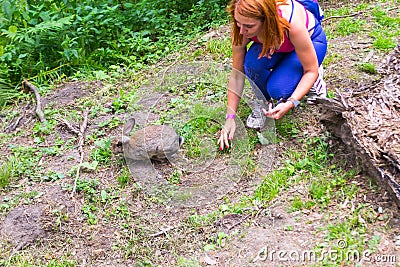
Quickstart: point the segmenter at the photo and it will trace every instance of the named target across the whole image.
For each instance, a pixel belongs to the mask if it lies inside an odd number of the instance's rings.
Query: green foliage
[[[11,146],[12,152],[12,156],[10,156],[8,162],[12,165],[8,165],[12,168],[10,168],[11,177],[14,179],[25,177],[31,180],[36,180],[40,178],[40,172],[41,168],[38,163],[43,154],[31,147],[15,146]]]
[[[0,107],[7,104],[7,102],[11,99],[16,98],[19,94],[11,84],[11,82],[9,78],[7,66],[4,63],[0,62]],[[1,48],[0,50],[0,55],[1,53]]]
[[[91,158],[95,161],[96,161],[105,165],[109,164],[111,161],[112,154],[111,147],[111,139],[103,139],[95,142],[96,148],[92,151],[91,156]]]
[[[371,32],[371,36],[375,38],[375,40],[373,43],[374,48],[386,51],[393,48],[397,45],[397,40],[400,33],[400,19],[398,16],[393,17],[389,16],[388,12],[377,6],[373,11],[373,16],[376,23],[375,29]]]
[[[279,135],[284,138],[295,138],[300,132],[299,126],[291,117],[287,116],[286,116],[281,119],[276,121],[276,130]]]
[[[70,76],[78,69],[85,70],[105,70],[114,65],[123,65],[135,68],[142,68],[144,64],[152,63],[171,51],[184,47],[187,42],[200,32],[227,21],[227,15],[225,9],[228,0],[176,1],[166,1],[146,0],[128,2],[112,0],[57,1],[53,0],[45,1],[19,1],[3,0],[0,12],[0,28],[3,34],[0,40],[0,64],[7,72],[7,78],[14,84],[18,83],[24,77],[35,77],[39,79],[43,77],[56,79],[65,75]]]
[[[362,63],[358,65],[358,69],[361,71],[371,74],[376,74],[377,72],[377,71],[374,64],[370,63]]]
[[[3,162],[0,166],[0,188],[3,188],[9,185],[12,177],[11,168],[12,170],[12,162],[8,161],[7,162]]]
[[[121,188],[125,188],[125,187],[132,179],[132,177],[129,170],[126,166],[124,166],[121,171],[121,173],[117,176],[117,180],[121,187]]]
[[[231,38],[225,38],[221,40],[210,40],[206,45],[206,49],[211,53],[216,55],[221,58],[228,58],[232,56],[231,42]]]
[[[338,24],[336,29],[336,33],[340,36],[347,36],[356,33],[360,32],[363,28],[363,24],[364,26],[366,22],[367,21],[354,18],[343,18]]]

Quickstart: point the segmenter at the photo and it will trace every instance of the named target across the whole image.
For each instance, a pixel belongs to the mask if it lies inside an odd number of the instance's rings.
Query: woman
[[[274,108],[270,102],[267,110],[256,104],[246,123],[248,127],[258,129],[264,128],[266,117],[280,119],[291,109],[297,106],[299,102],[310,90],[314,86],[318,84],[319,88],[323,87],[322,72],[322,62],[325,56],[327,48],[327,39],[319,21],[315,16],[296,0],[232,0],[228,8],[233,21],[232,35],[233,69],[229,80],[226,122],[218,141],[221,151],[225,146],[229,148],[229,140],[232,140],[236,129],[235,118],[244,83],[244,72],[248,78],[258,99],[278,102]],[[249,42],[253,42],[248,50]],[[320,76],[317,82],[320,70]]]

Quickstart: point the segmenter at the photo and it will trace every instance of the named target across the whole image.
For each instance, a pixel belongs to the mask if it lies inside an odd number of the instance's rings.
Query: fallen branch
[[[84,151],[83,146],[84,146],[85,136],[84,134],[86,130],[87,126],[89,110],[87,107],[83,115],[84,118],[79,130],[78,135],[79,139],[78,144],[78,150],[80,154],[80,160],[79,164],[77,168],[76,176],[74,182],[74,186],[72,192],[72,196],[76,191],[77,181],[79,177],[80,173],[80,169],[83,162],[84,155]]]
[[[40,95],[37,88],[32,84],[26,80],[25,79],[22,83],[23,90],[28,93],[30,91],[32,91],[34,93],[36,100],[36,114],[39,118],[39,119],[42,123],[45,122],[46,122],[46,120],[42,111],[41,104],[41,100]]]
[[[169,226],[171,227],[168,227],[164,229],[163,229],[160,231],[150,235],[152,237],[157,237],[167,233],[169,231],[174,229],[176,227]]]

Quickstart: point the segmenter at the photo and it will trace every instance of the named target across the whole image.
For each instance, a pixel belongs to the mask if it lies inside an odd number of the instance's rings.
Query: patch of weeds
[[[91,158],[95,161],[104,165],[106,165],[110,164],[112,156],[111,143],[111,139],[107,138],[106,139],[102,139],[95,141],[96,148],[92,150],[91,154]]]
[[[184,222],[188,227],[195,228],[200,228],[212,225],[215,221],[216,217],[216,213],[215,212],[210,214],[204,215],[200,215],[196,213],[192,215],[188,216],[188,217]]]
[[[181,127],[179,127],[179,135],[185,138],[184,145],[184,153],[187,157],[192,158],[207,158],[212,157],[213,151],[213,147],[215,150],[215,133],[220,129],[220,125],[215,123],[211,117],[207,116],[203,116],[201,112],[197,112],[188,122]]]
[[[34,125],[33,130],[34,134],[39,136],[44,135],[48,135],[54,133],[54,129],[57,122],[56,120],[48,120],[45,122],[38,122]]]
[[[15,254],[9,257],[10,258],[0,260],[0,265],[3,266],[20,266],[29,267],[33,266],[54,267],[70,267],[77,266],[77,262],[73,260],[67,259],[65,258],[68,256],[63,256],[59,259],[50,259],[52,260],[39,259],[38,257],[34,257],[26,254]]]
[[[230,235],[224,232],[220,231],[221,232],[214,233],[214,235],[209,237],[207,244],[202,248],[207,251],[212,250],[220,249],[226,246],[230,238]]]
[[[338,16],[342,16],[351,14],[352,10],[352,9],[347,6],[343,6],[343,7],[333,9],[325,10],[324,9],[325,15],[325,17]]]
[[[122,243],[118,244],[119,250],[120,248],[125,258],[131,258],[135,259],[139,264],[140,262],[144,263],[148,262],[150,264],[152,263],[147,259],[154,259],[154,253],[150,246],[144,246],[142,245],[148,243],[148,233],[145,229],[143,222],[139,221],[135,221],[129,224],[124,224],[124,230],[122,233]],[[137,265],[140,266],[154,266],[152,265]]]
[[[11,134],[0,133],[0,144],[4,145],[8,144],[12,142],[13,135]],[[3,128],[5,128],[4,126]]]
[[[226,244],[229,240],[230,236],[224,232],[218,232],[216,238],[216,244],[221,248],[225,247]]]
[[[181,178],[182,172],[178,170],[174,170],[167,178],[167,181],[172,184],[176,184],[177,185],[181,183]]]
[[[253,174],[256,169],[257,165],[256,163],[251,157],[249,153],[246,153],[246,150],[245,150],[240,153],[239,154],[240,151],[235,152],[235,154],[230,156],[234,157],[234,160],[231,162],[240,166],[240,172],[239,177],[240,177],[244,178],[249,177]],[[234,143],[237,144],[238,142]]]
[[[131,174],[127,166],[125,165],[124,165],[121,170],[120,174],[116,177],[117,181],[121,187],[121,188],[125,188],[128,183],[132,180]]]
[[[93,172],[97,170],[98,166],[98,161],[93,161],[91,162],[83,162],[77,165],[71,167],[69,171],[68,170],[68,175],[72,177],[76,175],[78,169],[79,167],[80,171],[89,172]]]
[[[52,215],[56,218],[55,223],[55,224],[53,227],[54,230],[56,230],[62,226],[64,224],[70,221],[69,213],[68,212],[61,210],[63,209],[57,210],[59,209],[53,209],[55,210],[51,210]]]
[[[108,213],[110,217],[111,216],[112,216],[116,218],[126,218],[126,219],[130,218],[131,214],[129,210],[128,204],[125,202],[121,201],[117,204],[119,205],[114,205],[111,207],[111,211]]]
[[[335,92],[331,91],[328,90],[327,94],[327,98],[335,98]]]
[[[96,201],[96,197],[97,189],[99,183],[97,179],[88,179],[90,180],[83,179],[85,180],[78,179],[76,185],[76,191],[79,192],[83,192],[88,199],[93,202],[95,202]]]
[[[98,124],[100,125],[97,125],[101,128],[103,128],[107,127],[107,129],[113,129],[117,127],[122,123],[120,118],[115,116],[112,117]]]
[[[374,39],[373,46],[376,49],[386,51],[393,48],[397,46],[397,39],[400,33],[400,17],[390,17],[387,12],[380,7],[376,7],[372,13],[373,18],[377,25],[374,29],[370,34]]]
[[[312,181],[310,186],[309,189],[309,194],[311,198],[315,201],[316,201],[321,205],[325,207],[330,201],[332,196],[331,195],[330,187],[327,180],[326,179],[322,179],[320,180],[316,180]]]
[[[395,47],[396,47],[397,44],[390,35],[387,35],[384,31],[380,30],[374,30],[370,35],[374,38],[373,45],[374,48],[379,50],[386,51],[387,51]]]
[[[119,91],[119,96],[118,98],[114,98],[112,102],[112,109],[114,113],[119,114],[117,113],[122,113],[126,111],[130,108],[132,111],[134,106],[138,99],[138,97],[136,94],[136,90],[128,90],[131,88],[121,88]]]
[[[40,158],[42,157],[42,153],[36,150],[32,147],[28,147],[20,146],[10,145],[13,155],[8,158],[9,162],[12,162],[10,171],[14,180],[23,177],[27,177],[34,181],[40,179],[40,172],[42,169],[39,164]]]
[[[12,198],[8,197],[3,198],[1,203],[0,204],[0,214],[3,215],[7,214],[10,210],[14,208],[20,204],[20,196],[16,196]]]
[[[293,212],[302,210],[303,209],[310,209],[315,206],[316,203],[314,201],[306,200],[308,201],[303,201],[303,199],[299,196],[294,196],[294,197],[291,201],[291,207],[289,208],[289,212]]]
[[[288,225],[284,227],[284,231],[294,231],[294,226],[292,225]]]
[[[112,109],[103,107],[102,105],[92,105],[90,108],[89,118],[95,118],[100,116],[105,115],[110,112],[112,111]]]
[[[44,266],[49,267],[70,267],[77,266],[77,262],[73,260],[51,260]]]
[[[231,44],[231,38],[229,37],[230,38],[218,39],[213,39],[207,42],[206,47],[207,51],[208,51],[213,54],[218,55],[219,58],[227,58],[231,57],[232,53]]]
[[[343,58],[344,56],[340,54],[333,52],[329,54],[324,58],[323,65],[328,66],[337,63],[344,59]]]
[[[82,208],[82,212],[84,216],[85,217],[86,217],[89,224],[93,225],[97,224],[98,220],[96,215],[95,212],[99,210],[98,209],[95,205],[91,204],[84,204]]]
[[[83,215],[87,218],[87,222],[92,225],[97,224],[98,220],[98,213],[101,212],[101,208],[108,206],[113,200],[118,198],[113,189],[101,190],[100,191],[98,187],[99,183],[97,179],[92,179],[86,180],[77,179],[76,190],[78,192],[83,192],[85,197],[85,201],[82,210]],[[106,211],[105,215],[109,216],[114,214]],[[122,209],[118,211],[122,211]]]
[[[200,267],[201,265],[198,260],[194,259],[188,259],[183,257],[179,257],[177,261],[178,267]]]
[[[47,182],[56,181],[65,178],[65,175],[63,173],[52,171],[54,170],[50,170],[50,171],[43,175],[42,177],[42,181]]]
[[[34,199],[40,198],[43,194],[42,192],[39,192],[35,190],[35,191],[30,192],[26,193],[21,193],[21,194],[17,196],[19,201],[21,202],[21,200],[23,204],[30,204],[32,203]]]
[[[282,138],[287,139],[296,138],[300,132],[299,126],[297,121],[293,120],[292,116],[285,116],[279,120],[276,121],[276,131]]]
[[[361,32],[366,22],[367,21],[355,18],[343,18],[336,26],[336,28],[335,33],[339,36],[345,37],[354,34]]]
[[[12,177],[12,173],[11,171],[13,167],[13,163],[10,161],[8,160],[0,164],[0,188],[4,188],[8,186],[10,184]]]
[[[321,258],[324,260],[320,263],[327,263],[340,265],[341,264],[349,264],[354,263],[354,259],[361,258],[362,254],[365,249],[365,234],[367,230],[365,225],[360,222],[356,211],[355,213],[349,215],[349,217],[339,222],[330,223],[326,228],[327,232],[326,238],[325,240],[329,243],[322,244],[321,243],[317,249],[316,248],[317,252],[326,251],[329,249],[332,251],[337,251],[341,257],[335,257]]]
[[[276,170],[272,172],[272,173],[265,177],[262,183],[256,190],[254,194],[255,199],[266,202],[268,202],[275,198],[279,193],[286,185],[289,177],[287,172],[284,168],[283,170]]]
[[[61,150],[59,146],[51,146],[49,147],[44,147],[39,150],[45,155],[50,156],[55,156],[60,155],[60,150]]]

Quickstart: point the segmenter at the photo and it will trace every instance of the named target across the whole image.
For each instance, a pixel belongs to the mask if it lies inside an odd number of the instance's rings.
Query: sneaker
[[[324,66],[320,65],[318,71],[318,77],[316,81],[312,87],[311,88],[307,95],[307,103],[310,104],[315,104],[316,99],[319,98],[326,98],[327,94],[327,89],[325,81],[323,79],[323,71],[324,73],[323,67]]]
[[[247,127],[253,129],[260,130],[265,127],[266,121],[267,118],[261,109],[266,107],[265,101],[261,100],[255,100],[253,105],[253,109],[252,112],[247,119],[246,124]]]

